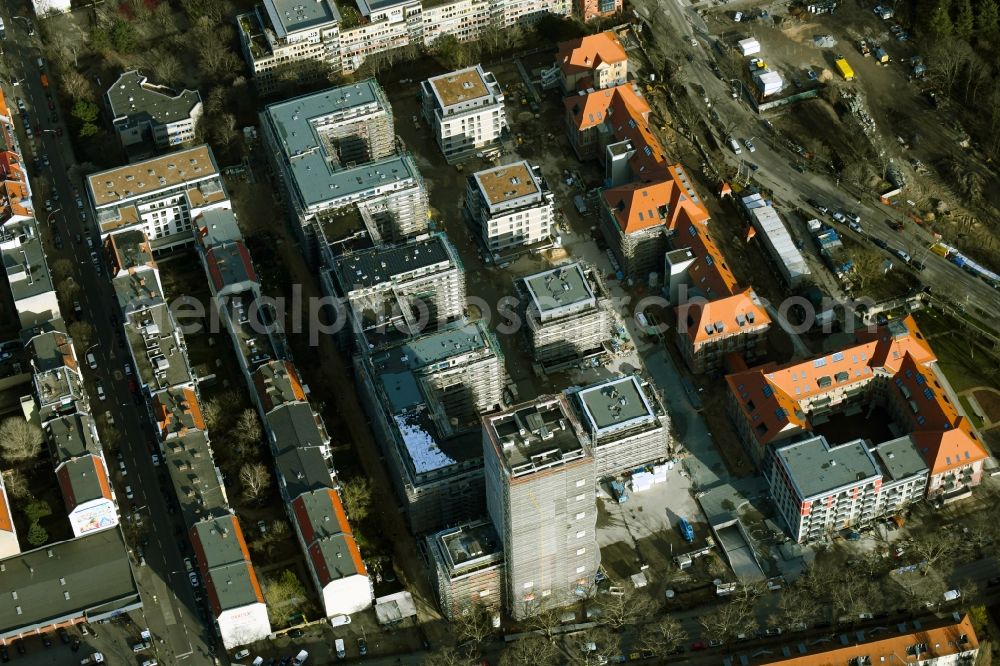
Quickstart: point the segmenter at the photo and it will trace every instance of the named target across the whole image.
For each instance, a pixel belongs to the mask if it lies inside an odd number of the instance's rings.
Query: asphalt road
[[[932,289],[936,295],[967,311],[996,330],[1000,330],[1000,292],[927,249],[935,242],[932,234],[905,216],[905,192],[897,199],[898,207],[885,206],[873,200],[860,199],[841,185],[830,174],[811,171],[810,165],[789,149],[775,132],[767,126],[742,98],[734,100],[731,94],[731,83],[715,76],[710,67],[717,53],[712,46],[716,38],[710,34],[704,20],[683,0],[637,0],[637,10],[647,24],[646,36],[660,41],[661,50],[665,52],[673,45],[680,44],[693,59],[684,66],[683,75],[689,82],[701,84],[721,119],[721,125],[732,135],[742,139],[752,138],[757,150],[751,154],[744,148],[741,156],[723,148],[724,158],[731,164],[747,169],[746,163],[753,163],[760,168],[753,176],[774,192],[780,208],[795,206],[812,211],[806,200],[812,198],[834,210],[839,209],[860,214],[863,238],[884,240],[891,248],[903,250],[927,267],[915,278]],[[846,227],[816,212],[816,217],[824,219],[844,234],[858,236]],[[711,109],[698,99],[697,104],[708,125],[714,127],[709,117]],[[902,231],[892,231],[885,219],[902,221],[906,225]],[[718,133],[719,144],[724,145],[725,135]],[[895,258],[887,251],[886,258]]]
[[[168,512],[168,502],[174,502],[168,480],[161,485],[160,470],[152,465],[151,448],[155,443],[150,417],[143,401],[136,403],[123,368],[130,355],[122,340],[118,305],[105,269],[99,275],[90,255],[89,238],[101,257],[100,242],[83,183],[76,169],[68,130],[61,116],[53,123],[46,93],[56,99],[54,78],[47,91],[41,84],[37,35],[28,35],[29,20],[12,16],[8,5],[0,3],[0,14],[6,26],[6,37],[2,44],[7,77],[3,81],[4,92],[13,115],[17,115],[16,98],[23,98],[35,134],[33,139],[26,138],[20,118],[15,120],[26,165],[46,154],[49,164],[30,175],[38,219],[50,268],[61,258],[70,258],[74,267],[72,278],[79,284],[80,319],[89,322],[94,330],[92,344],[88,349],[77,348],[95,418],[110,412],[120,435],[118,446],[128,474],[121,476],[118,459],[108,454],[123,524],[140,515],[147,529],[148,543],[144,548],[145,565],[138,565],[137,544],[131,544],[144,607],[136,622],[144,620],[156,639],[153,650],[160,663],[175,663],[191,656],[193,663],[209,663],[211,632],[203,625],[178,543],[188,543],[178,515]],[[59,194],[51,212],[45,211],[39,189]],[[90,369],[85,359],[88,353],[94,353],[98,368]],[[136,659],[128,646],[121,646],[128,663]],[[61,235],[63,250],[54,250],[54,234]],[[84,207],[80,210],[72,193],[76,187]],[[98,381],[107,396],[101,401],[96,391]],[[125,485],[131,486],[135,499],[127,500]],[[61,125],[65,133],[60,138],[55,129]]]

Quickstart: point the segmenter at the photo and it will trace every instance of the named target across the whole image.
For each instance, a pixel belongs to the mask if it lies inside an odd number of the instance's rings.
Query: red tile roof
[[[0,478],[0,531],[5,532],[13,532],[13,526],[11,510],[3,483],[2,478]]]
[[[700,198],[690,186],[680,165],[674,165],[665,169],[666,178],[655,182],[636,182],[605,190],[603,195],[621,230],[627,234],[646,229],[653,226],[664,225],[670,230],[681,229],[706,222],[710,216]]]
[[[751,288],[741,292],[704,303],[692,302],[686,311],[688,336],[695,345],[740,331],[768,325],[772,322]],[[722,323],[723,331],[716,331],[715,323]],[[753,321],[746,318],[749,313]]]

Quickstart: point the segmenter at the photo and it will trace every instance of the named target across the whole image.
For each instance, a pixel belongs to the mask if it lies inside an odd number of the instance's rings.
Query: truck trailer
[[[854,71],[843,56],[838,56],[835,61],[836,68],[845,81],[853,81],[855,77]]]

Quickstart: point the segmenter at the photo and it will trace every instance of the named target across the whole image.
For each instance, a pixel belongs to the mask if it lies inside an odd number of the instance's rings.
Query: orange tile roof
[[[931,469],[931,474],[936,475],[984,460],[988,457],[988,453],[976,436],[968,420],[961,416],[956,425],[947,430],[934,432],[916,432],[911,435],[918,450]]]
[[[305,494],[293,501],[292,506],[296,520],[308,549],[316,571],[326,577],[328,583],[330,576],[320,545],[317,541],[315,528],[311,522],[305,506]],[[323,494],[325,499],[329,500],[341,534],[356,572],[360,575],[366,575],[366,569],[338,493],[332,489],[325,489],[317,492]]]
[[[678,164],[667,168],[668,178],[652,182],[636,182],[605,190],[603,195],[620,228],[626,233],[632,233],[654,226],[664,224],[672,230],[708,221],[709,215],[700,198],[686,183],[683,170]]]
[[[0,532],[13,532],[13,525],[11,511],[2,478],[0,478]]]
[[[689,247],[695,259],[688,270],[691,288],[698,290],[699,294],[710,300],[728,297],[736,293],[738,283],[720,250],[704,226],[689,224],[678,229],[672,240],[673,245],[678,248]]]
[[[938,455],[949,457],[954,451],[968,452],[973,458],[981,447],[972,429],[960,427],[962,421],[943,389],[924,367],[937,359],[911,316],[856,336],[863,341],[841,351],[780,367],[771,364],[728,375],[726,380],[746,419],[755,427],[763,423],[767,429],[764,434],[756,434],[763,445],[776,440],[792,426],[802,429],[810,429],[807,417],[798,406],[800,402],[852,384],[867,383],[878,370],[892,375],[894,387],[907,386],[908,393],[918,402],[916,414],[924,416],[925,421],[914,429],[915,433],[926,431],[937,433],[940,439],[948,441],[929,445],[925,458],[932,467],[939,463]],[[942,431],[957,429],[966,432],[971,440],[956,448],[963,440],[959,434],[941,437]],[[924,388],[930,389],[932,398],[926,398]],[[929,380],[938,390],[926,385]]]
[[[580,131],[592,128],[604,123],[610,113],[615,113],[616,101],[627,117],[642,118],[645,123],[651,110],[648,104],[634,83],[628,83],[621,85],[584,94],[572,95],[564,99],[564,106],[571,111],[576,121],[576,129]]]
[[[206,425],[195,392],[189,388],[172,388],[157,394],[154,398],[152,407],[161,435],[165,436],[173,431],[182,436],[189,428],[205,431]],[[186,416],[190,418],[191,425],[180,422],[176,428],[173,423],[181,416]]]
[[[0,90],[0,116],[5,116],[9,117],[10,113],[8,105],[7,105],[5,96],[2,90]]]
[[[688,334],[693,344],[698,344],[743,330],[769,325],[771,320],[751,288],[742,292],[705,303],[695,302],[688,307],[686,313]],[[719,321],[723,324],[723,331],[717,332],[714,325]],[[752,323],[746,317],[748,312],[753,317]],[[740,318],[744,323],[740,324]]]
[[[979,648],[979,642],[969,617],[965,615],[960,621],[934,626],[923,626],[917,631],[846,646],[837,646],[814,654],[797,655],[782,659],[751,660],[755,664],[780,664],[784,666],[845,666],[856,662],[857,658],[864,658],[865,663],[878,664],[914,664],[936,658],[972,651]],[[919,655],[914,654],[913,648],[918,644],[924,646]]]
[[[597,66],[602,63],[613,64],[628,60],[626,52],[617,35],[612,30],[588,36],[560,43],[558,49],[557,61],[564,73],[569,74],[593,70]]]

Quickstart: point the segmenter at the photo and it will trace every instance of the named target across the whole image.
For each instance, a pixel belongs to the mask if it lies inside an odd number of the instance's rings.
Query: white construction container
[[[738,41],[738,46],[743,56],[750,56],[761,52],[761,46],[759,42],[756,38],[749,38]]]
[[[763,98],[777,93],[781,91],[784,85],[780,75],[776,72],[772,71],[758,73],[754,75],[757,85]]]

